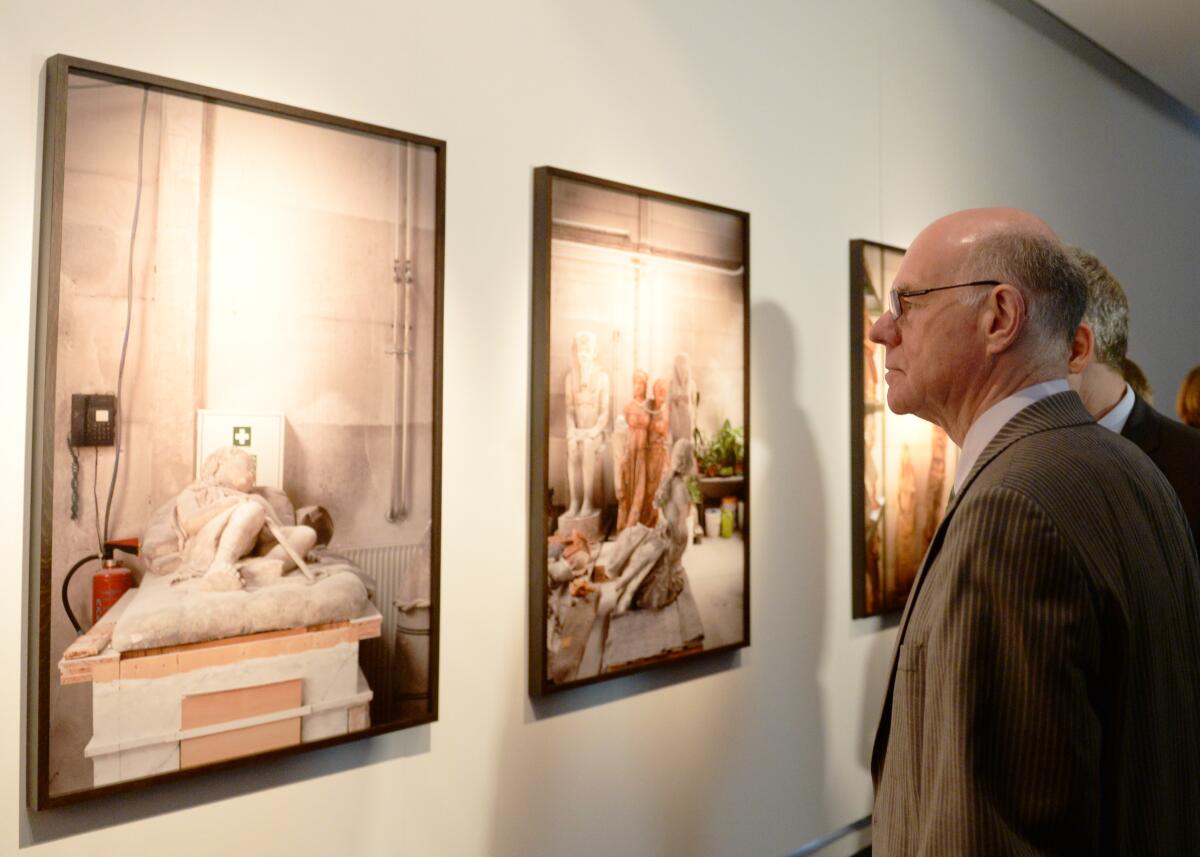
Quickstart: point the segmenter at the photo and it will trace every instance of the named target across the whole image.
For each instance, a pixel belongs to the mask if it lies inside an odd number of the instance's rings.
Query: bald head
[[[1057,361],[1069,354],[1071,342],[1087,301],[1086,282],[1080,269],[1049,225],[1031,213],[1014,208],[983,208],[964,210],[941,218],[922,231],[909,251],[920,248],[922,258],[933,260],[940,270],[931,273],[928,282],[954,282],[987,279],[1011,284],[1019,290],[1025,303],[1027,331],[1023,339],[1033,350]],[[988,297],[981,289],[962,293],[961,299],[968,304],[978,304]]]
[[[914,241],[910,249],[918,249],[944,261],[945,265],[956,269],[945,273],[961,274],[978,247],[1000,236],[1023,235],[1041,239],[1061,247],[1058,237],[1044,221],[1028,212],[1012,208],[995,207],[962,210],[938,219],[923,230]]]
[[[1026,212],[1005,208],[965,210],[936,220],[916,237],[903,259],[892,284],[893,305],[900,309],[883,313],[868,332],[872,341],[885,345],[889,407],[896,413],[913,413],[941,426],[960,444],[977,416],[1008,395],[1039,382],[1066,377],[1073,338],[1087,300],[1083,273],[1045,222]]]

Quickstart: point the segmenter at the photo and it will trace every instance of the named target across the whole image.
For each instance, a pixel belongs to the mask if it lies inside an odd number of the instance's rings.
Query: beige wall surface
[[[893,634],[882,620],[851,621],[848,238],[864,237],[904,246],[927,221],[954,208],[1003,202],[1042,213],[1066,239],[1095,251],[1124,282],[1133,308],[1131,350],[1165,400],[1194,363],[1200,253],[1194,206],[1200,195],[1200,129],[1152,108],[1124,86],[991,0],[853,0],[843,3],[559,3],[265,2],[49,4],[13,0],[0,6],[0,318],[0,401],[0,538],[12,555],[0,585],[1,782],[0,852],[57,855],[129,853],[303,855],[780,855],[869,812],[867,757]],[[24,662],[31,365],[44,60],[60,51],[448,140],[440,721],[401,733],[41,815],[23,809]],[[751,552],[752,646],[730,660],[622,679],[533,705],[526,694],[531,170],[542,163],[751,211],[751,368],[754,541]],[[78,270],[99,313],[118,303],[122,242],[82,230],[74,239],[112,247],[94,269]],[[340,402],[312,402],[313,432],[328,431]],[[165,112],[154,119],[182,129],[196,117]],[[187,277],[187,255],[157,277]],[[166,212],[166,186],[152,208]]]

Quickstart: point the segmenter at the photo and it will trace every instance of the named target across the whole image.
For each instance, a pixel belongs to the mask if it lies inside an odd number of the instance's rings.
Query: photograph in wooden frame
[[[850,241],[851,426],[860,427],[863,435],[852,444],[853,617],[859,618],[902,610],[922,560],[946,508],[959,451],[942,429],[912,415],[896,415],[887,408],[884,375],[885,347],[869,341],[868,332],[888,304],[888,294],[905,250],[865,240]]]
[[[72,57],[56,56],[47,62],[32,450],[28,799],[38,809],[404,728],[436,720],[438,677],[442,312],[446,146],[439,140]]]
[[[749,215],[743,212],[543,166],[534,171],[534,214],[530,504],[530,692],[537,696],[683,660],[729,651],[749,645]]]

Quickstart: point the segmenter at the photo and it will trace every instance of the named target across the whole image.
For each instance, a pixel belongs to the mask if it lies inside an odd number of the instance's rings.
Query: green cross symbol
[[[245,426],[235,426],[233,429],[233,445],[236,447],[247,447],[251,445],[251,440],[252,434],[251,427]]]

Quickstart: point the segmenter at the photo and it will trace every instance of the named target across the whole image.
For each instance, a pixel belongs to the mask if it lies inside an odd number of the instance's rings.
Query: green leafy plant
[[[727,418],[721,428],[711,440],[706,442],[698,427],[695,431],[695,440],[697,464],[701,474],[708,476],[731,476],[742,471],[744,460],[744,431],[742,427],[734,428]]]

